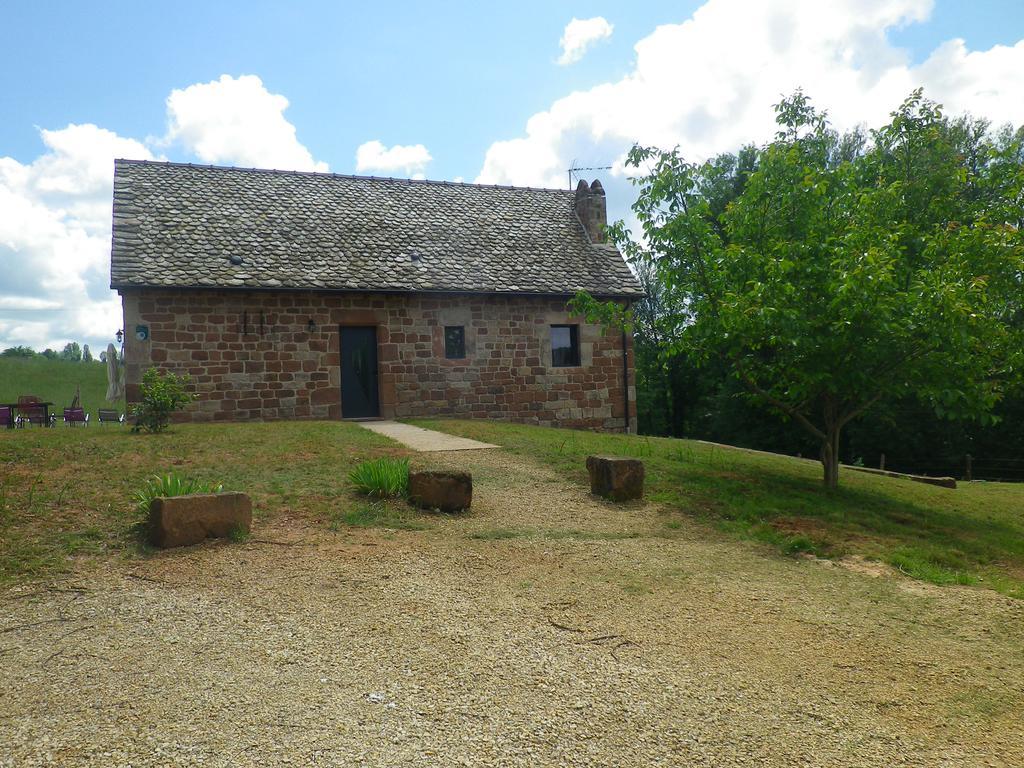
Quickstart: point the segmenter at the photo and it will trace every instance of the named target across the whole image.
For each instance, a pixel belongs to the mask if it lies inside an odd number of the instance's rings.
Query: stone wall
[[[220,291],[130,290],[121,290],[126,334],[126,379],[129,401],[137,400],[140,375],[149,365],[190,375],[198,398],[183,416],[193,421],[341,418],[340,325],[377,327],[380,404],[382,417],[446,416],[501,419],[527,423],[622,432],[625,422],[621,333],[588,324],[566,312],[564,299],[511,296]],[[550,324],[579,323],[581,366],[568,368],[551,366]],[[443,330],[446,325],[465,325],[466,359],[445,360]],[[627,337],[630,427],[634,432],[636,423],[631,340]],[[148,341],[136,338],[137,326],[148,327]]]

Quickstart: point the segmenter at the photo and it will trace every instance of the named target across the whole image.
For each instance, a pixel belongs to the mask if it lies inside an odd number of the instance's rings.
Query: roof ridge
[[[483,184],[438,180],[335,173],[331,172],[287,170],[237,166],[121,158],[115,158],[115,164],[123,164],[182,167],[216,170],[227,170],[248,173],[257,173],[292,176],[307,176],[394,183],[420,184],[453,187],[463,187],[516,190],[535,192],[548,192],[571,196],[572,190],[555,188],[493,184]]]

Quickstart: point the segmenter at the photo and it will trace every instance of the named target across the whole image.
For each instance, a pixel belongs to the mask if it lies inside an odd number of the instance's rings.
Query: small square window
[[[552,367],[572,367],[580,365],[579,337],[579,325],[551,325]]]
[[[466,357],[465,350],[465,333],[464,326],[446,326],[444,329],[445,353],[446,359],[463,359]]]

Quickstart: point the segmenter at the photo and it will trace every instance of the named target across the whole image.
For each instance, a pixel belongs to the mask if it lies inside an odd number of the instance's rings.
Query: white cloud
[[[601,16],[581,20],[574,17],[566,26],[560,41],[562,53],[557,62],[561,65],[568,65],[580,60],[591,46],[599,41],[611,37],[614,26]]]
[[[0,287],[0,339],[3,345],[26,344],[39,349],[49,346],[58,348],[72,338],[93,344],[114,333],[121,325],[120,303],[109,290],[109,267],[113,158],[153,159],[150,151],[143,144],[90,124],[39,131],[47,151],[27,165],[8,157],[0,158],[0,264],[4,264],[4,279]]]
[[[911,65],[907,52],[894,46],[886,36],[889,30],[928,19],[933,0],[778,0],[753,4],[744,0],[709,0],[685,22],[661,26],[636,44],[634,69],[621,79],[567,95],[527,120],[523,136],[491,144],[477,182],[565,186],[567,167],[575,159],[583,165],[617,165],[621,177],[621,160],[633,141],[669,148],[678,144],[685,155],[695,160],[770,138],[774,131],[772,104],[801,86],[819,107],[827,109],[838,128],[880,124],[915,86],[925,85],[926,95],[945,104],[949,112],[970,111],[998,122],[1024,122],[1024,102],[1019,97],[1019,74],[1024,68],[1024,44],[969,52],[960,39],[944,43],[920,66]],[[614,206],[615,194],[609,189],[609,202]],[[624,198],[629,192],[624,186],[618,193]]]
[[[289,103],[286,97],[268,91],[258,76],[244,75],[236,78],[223,74],[218,80],[173,90],[167,99],[168,131],[161,144],[177,144],[207,163],[306,171],[328,171],[326,163],[315,161],[309,150],[297,140],[295,127],[283,115]]]
[[[0,309],[36,310],[57,309],[61,308],[60,303],[51,299],[46,299],[30,297],[12,296],[0,296]]]
[[[361,144],[356,150],[356,171],[361,173],[365,172],[400,173],[413,178],[423,178],[426,166],[431,162],[432,158],[426,147],[422,144],[410,145],[395,145],[389,148],[376,139]]]
[[[109,272],[113,159],[155,159],[152,150],[144,143],[89,124],[39,132],[45,151],[33,161],[25,164],[10,157],[0,157],[0,306],[0,348],[19,344],[60,349],[69,339],[87,343],[95,349],[102,349],[122,323],[119,297],[109,290]],[[326,170],[297,139],[295,129],[282,115],[288,103],[285,97],[268,92],[257,76],[227,77],[173,91],[167,99],[168,133],[160,140],[149,140],[149,146],[173,148],[192,154],[204,162],[304,170]]]

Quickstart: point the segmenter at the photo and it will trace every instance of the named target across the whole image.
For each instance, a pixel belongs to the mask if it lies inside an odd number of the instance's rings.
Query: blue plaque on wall
[[[149,338],[149,327],[146,325],[136,325],[135,330],[135,336],[138,341],[147,341]]]

